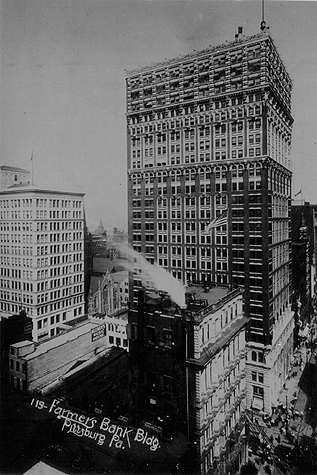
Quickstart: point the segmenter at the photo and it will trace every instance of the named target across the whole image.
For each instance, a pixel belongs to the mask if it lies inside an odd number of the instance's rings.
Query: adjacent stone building
[[[206,474],[225,466],[225,473],[232,474],[237,473],[245,459],[244,423],[242,418],[246,402],[246,365],[245,328],[247,320],[242,311],[242,294],[240,289],[231,290],[225,286],[216,286],[204,287],[195,285],[188,288],[186,295],[186,307],[180,309],[163,293],[150,292],[146,293],[139,292],[139,301],[131,306],[129,322],[130,344],[130,358],[132,370],[131,396],[133,409],[142,419],[146,414],[147,420],[161,428],[163,436],[177,437],[179,432],[186,436],[188,444],[188,455],[186,469],[193,473]]]

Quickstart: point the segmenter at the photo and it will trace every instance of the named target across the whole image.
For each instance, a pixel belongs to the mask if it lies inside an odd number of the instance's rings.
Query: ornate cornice
[[[259,32],[261,33],[247,37],[238,38],[231,42],[227,41],[219,45],[214,46],[210,46],[203,50],[196,52],[191,53],[175,58],[170,59],[155,63],[146,66],[142,66],[133,70],[127,71],[127,80],[129,76],[139,75],[143,73],[145,74],[155,69],[166,67],[171,67],[171,66],[197,59],[206,55],[225,52],[230,49],[235,47],[239,47],[243,44],[259,40],[265,40],[269,39],[272,41],[268,33]]]

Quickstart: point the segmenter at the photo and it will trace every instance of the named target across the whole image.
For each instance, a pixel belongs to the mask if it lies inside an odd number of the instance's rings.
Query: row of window
[[[48,305],[38,308],[38,316],[42,315],[51,311],[57,310],[64,307],[68,307],[73,308],[73,317],[77,317],[83,314],[83,305],[76,307],[76,304],[81,303],[84,299],[76,297],[73,299],[66,300],[62,302],[57,303],[66,303],[66,305]],[[53,326],[59,325],[67,320],[67,313],[65,310],[64,312],[54,315],[40,319],[37,319],[37,323],[36,330],[38,331],[44,329],[44,328],[49,329]],[[46,311],[42,311],[43,308]]]
[[[187,282],[187,283],[199,281],[202,282],[210,282],[210,273],[191,271],[187,270],[186,272],[181,270],[173,269],[172,268],[171,272],[174,277],[178,280],[182,282]],[[226,274],[222,274],[218,273],[220,274],[215,274],[212,280],[213,282],[217,282],[219,284],[228,285],[228,279]],[[138,287],[142,287],[142,282],[138,279],[134,279],[133,284],[134,291],[137,292],[137,286]],[[149,262],[154,264],[154,259],[146,258]],[[238,285],[243,285],[242,283]],[[137,298],[137,293],[135,295]]]
[[[235,75],[231,74],[227,77],[223,75],[215,75],[212,82],[207,79],[201,78],[201,82],[194,84],[194,80],[184,82],[183,87],[173,88],[172,84],[168,93],[162,91],[153,95],[142,97],[136,96],[134,99],[128,98],[128,112],[133,112],[142,111],[155,106],[161,106],[178,103],[182,100],[186,101],[204,97],[209,97],[211,93],[219,94],[229,92],[242,91],[244,89],[259,85],[268,79],[268,73],[262,76],[260,70],[255,71],[250,68],[246,74]],[[212,88],[210,92],[209,86]]]
[[[155,194],[160,196],[169,194],[176,195],[196,193],[212,193],[212,188],[211,184],[202,184],[198,187],[194,184],[190,185],[186,185],[183,190],[183,193],[181,186],[169,186],[157,187],[156,193],[154,193],[154,187],[145,187],[145,196],[151,196]],[[262,189],[261,178],[249,177],[249,183],[248,188],[250,191]],[[231,186],[231,191],[243,191],[245,187],[242,179],[232,181]],[[227,191],[227,185],[226,181],[221,183],[216,183],[214,188],[216,192]],[[133,188],[132,192],[133,196],[142,196],[142,190],[139,186],[139,188]]]
[[[19,361],[16,361],[12,359],[10,359],[10,369],[17,372],[26,373],[26,364]],[[11,349],[12,351],[12,348]]]
[[[165,133],[158,133],[158,135],[144,136],[143,143],[146,149],[153,150],[154,140],[155,136],[158,145],[166,145],[168,138],[171,143],[170,148],[171,153],[180,153],[181,137],[183,137],[184,141],[185,150],[189,150],[190,146],[195,146],[195,138],[205,139],[209,139],[212,130],[210,126],[205,126],[198,129],[185,129],[182,136],[180,131],[172,131],[169,136]],[[225,147],[227,144],[227,137],[226,133],[227,129],[226,124],[214,125],[215,137],[214,143],[215,147]],[[249,144],[260,143],[261,141],[261,134],[259,129],[261,128],[261,119],[253,120],[248,123],[249,132],[254,131],[257,133],[250,133],[248,137]],[[235,146],[243,143],[244,139],[242,133],[244,129],[244,125],[242,121],[231,123],[230,129],[232,133],[241,133],[237,136],[231,135],[231,145]],[[132,151],[135,152],[140,152],[132,155],[134,157],[140,156],[141,148],[141,137],[131,137]],[[223,134],[226,137],[220,138],[222,139],[216,137]]]
[[[72,200],[45,199],[37,199],[27,198],[25,199],[0,199],[0,208],[31,208],[34,204],[38,208],[46,207],[53,208],[51,207],[71,208],[71,206],[74,208],[82,208],[82,201]]]
[[[192,67],[190,72],[185,72],[184,70],[180,70],[164,77],[157,78],[156,76],[143,79],[143,83],[137,83],[135,80],[127,85],[127,97],[133,103],[142,98],[147,99],[156,96],[171,94],[175,91],[186,90],[195,86],[206,86],[213,83],[219,83],[220,81],[229,80],[235,81],[243,75],[247,77],[251,76],[260,72],[261,68],[260,56],[255,59],[253,58],[247,62],[243,61],[244,68],[242,64],[242,58],[239,62],[235,61],[232,64],[230,69],[230,63],[220,65],[219,61],[215,61],[214,67],[206,66],[203,68],[198,68],[194,71]],[[266,68],[270,65],[265,64]],[[246,70],[247,74],[243,74]]]

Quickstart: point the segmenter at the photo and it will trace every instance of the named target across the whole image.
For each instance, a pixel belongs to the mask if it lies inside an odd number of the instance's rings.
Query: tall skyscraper
[[[290,158],[292,125],[291,104],[292,83],[266,26],[262,21],[260,33],[250,37],[244,37],[241,26],[233,41],[132,71],[126,77],[127,105],[129,218],[129,237],[134,249],[144,254],[150,263],[156,261],[184,283],[205,282],[243,286],[245,290],[245,313],[249,318],[247,337],[250,349],[248,357],[248,406],[269,411],[277,401],[278,395],[288,371],[291,357],[293,322],[290,303],[290,205],[291,183]],[[143,283],[140,270],[135,269],[133,290],[137,291]]]
[[[17,185],[0,192],[0,317],[9,317],[23,310],[33,321],[33,339],[36,341],[54,336],[60,332],[65,324],[84,313],[84,214],[82,193],[49,191],[30,185]]]

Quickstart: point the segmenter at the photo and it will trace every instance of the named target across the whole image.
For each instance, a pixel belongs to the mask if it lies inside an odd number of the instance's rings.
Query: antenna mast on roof
[[[262,0],[262,20],[260,26],[260,28],[263,32],[266,28],[266,23],[264,17],[264,0]]]

